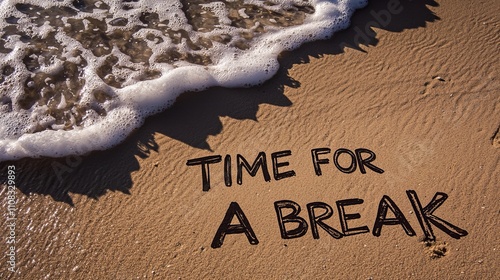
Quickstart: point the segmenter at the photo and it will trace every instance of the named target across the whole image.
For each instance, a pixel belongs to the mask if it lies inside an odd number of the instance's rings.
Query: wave
[[[347,28],[353,11],[367,5],[366,1],[336,0],[227,0],[223,1],[189,0],[164,1],[148,0],[69,0],[49,1],[0,1],[0,15],[3,19],[0,24],[0,124],[0,161],[13,160],[25,157],[58,157],[84,154],[91,151],[108,149],[123,141],[133,130],[141,126],[146,117],[164,110],[173,104],[178,95],[187,91],[199,91],[213,86],[232,87],[247,87],[260,84],[272,77],[278,69],[277,55],[286,50],[291,50],[306,42],[330,38],[337,31]]]

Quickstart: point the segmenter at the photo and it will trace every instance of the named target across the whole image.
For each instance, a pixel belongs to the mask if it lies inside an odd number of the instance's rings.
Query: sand
[[[476,2],[443,0],[438,2],[420,1],[379,1],[356,13],[351,27],[330,40],[310,43],[293,52],[282,54],[280,72],[263,86],[247,89],[214,88],[203,92],[183,94],[171,109],[152,117],[125,142],[113,149],[84,156],[58,159],[29,159],[1,163],[1,173],[4,178],[10,165],[16,168],[16,273],[9,272],[9,245],[3,241],[0,274],[1,279],[300,279],[494,279],[500,276],[498,223],[500,168],[500,83],[498,79],[499,51],[499,1]],[[458,240],[431,223],[435,241],[426,237],[419,223],[419,208],[413,208],[407,190],[413,190],[424,208],[438,193],[449,196],[432,214],[466,231]],[[302,209],[299,214],[310,226],[302,237],[282,239],[274,202],[294,201]],[[212,248],[213,240],[232,201],[239,205],[259,243],[252,245],[244,233],[227,234],[219,248]],[[353,151],[364,147],[377,155],[370,163],[385,172],[378,173],[364,165],[366,173],[362,174],[358,165],[352,173],[343,173],[334,164],[334,152],[342,148]],[[319,223],[343,232],[337,204],[346,199],[363,199],[344,207],[348,234],[356,227],[370,231],[335,239],[318,225],[319,240],[314,238],[307,204],[322,201],[314,211]],[[253,178],[243,168],[242,185],[238,184],[236,162],[238,153],[251,163],[264,151],[270,179],[266,181],[260,169]],[[201,167],[185,165],[189,159],[221,155],[222,162],[210,164],[210,189],[203,192]],[[4,223],[0,231],[3,240],[9,240],[8,188],[4,185],[0,190]],[[331,152],[318,155],[318,159],[329,159],[329,163],[319,164],[322,174],[316,175],[311,154],[315,148],[329,148]],[[272,153],[289,150],[291,155],[275,155],[278,174],[294,170],[295,175],[278,180],[274,177]],[[227,154],[231,156],[232,187],[225,187],[223,162]],[[380,205],[392,201],[400,210],[399,220],[394,220],[394,205],[389,207],[387,215],[377,215]],[[352,160],[345,151],[337,158],[341,168],[347,169]],[[373,232],[377,216],[383,224],[378,238]],[[322,220],[326,205],[332,206],[333,216]],[[299,223],[290,222],[284,228],[291,232]],[[291,212],[291,208],[281,208],[284,217]],[[412,228],[405,233],[404,220]],[[389,12],[390,18],[376,17]],[[230,224],[242,223],[235,217]]]

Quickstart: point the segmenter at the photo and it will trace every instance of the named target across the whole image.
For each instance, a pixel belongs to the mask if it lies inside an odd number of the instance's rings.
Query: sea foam
[[[306,42],[329,38],[334,32],[347,28],[352,13],[367,4],[362,0],[227,0],[223,1],[179,0],[166,1],[148,0],[27,0],[23,1],[3,0],[0,4],[0,139],[0,161],[42,156],[55,157],[83,154],[91,151],[107,149],[121,142],[149,116],[165,109],[172,105],[178,95],[187,91],[199,91],[213,86],[234,87],[246,87],[259,84],[272,77],[279,67],[277,57],[283,50],[291,50]]]

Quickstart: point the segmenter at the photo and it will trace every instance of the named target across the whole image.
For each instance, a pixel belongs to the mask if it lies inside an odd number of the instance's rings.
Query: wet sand
[[[355,14],[350,28],[325,41],[311,43],[280,57],[281,68],[276,77],[259,87],[244,89],[213,88],[203,92],[183,94],[171,109],[152,117],[125,142],[111,150],[60,159],[29,159],[0,163],[2,179],[6,177],[8,166],[16,166],[15,274],[9,271],[9,246],[3,241],[0,274],[1,279],[177,279],[265,279],[404,279],[493,279],[499,277],[498,186],[500,179],[500,83],[498,79],[499,3],[491,0],[481,3],[444,1],[377,1]],[[309,225],[303,237],[282,239],[275,202],[294,201],[302,209],[298,215]],[[245,233],[227,234],[219,248],[214,248],[214,238],[232,201],[238,204],[249,224],[235,218],[228,223],[250,225],[258,244],[252,245]],[[261,167],[252,178],[243,166],[241,181],[238,185],[237,154],[252,164],[260,152],[265,153],[269,182]],[[463,230],[455,237],[430,222],[435,241],[424,234],[419,217],[424,216],[438,224],[431,214]],[[209,164],[210,190],[203,191],[201,165],[187,166],[187,160],[219,155],[222,162]],[[2,240],[9,240],[8,186],[0,188],[3,215]],[[370,162],[366,151],[354,170],[348,170],[353,161],[346,149],[354,153],[360,147],[372,151],[377,157]],[[225,155],[231,156],[231,188],[224,176]],[[319,240],[313,237],[313,225],[308,214],[308,203],[316,218]],[[328,147],[317,153],[321,177],[315,171],[311,150]],[[285,228],[289,237],[299,224],[288,218]],[[427,206],[437,193],[437,199],[449,196],[432,210]],[[326,226],[344,235],[341,239],[333,238],[321,225]],[[423,208],[413,206],[408,190],[413,190]],[[283,220],[293,209],[281,207]],[[335,166],[335,152],[342,148],[337,161],[340,168]],[[343,200],[345,213],[339,216],[339,206]],[[333,211],[332,217],[321,216],[329,208]]]

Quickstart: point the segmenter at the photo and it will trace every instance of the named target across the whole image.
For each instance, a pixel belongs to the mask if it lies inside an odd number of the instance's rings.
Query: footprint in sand
[[[424,83],[425,89],[423,89],[420,93],[423,95],[431,94],[435,88],[436,88],[446,81],[445,79],[440,76],[433,76],[431,81],[428,81]]]
[[[431,259],[436,259],[441,258],[447,255],[449,251],[449,245],[445,242],[440,242],[428,240],[427,240],[422,241],[422,242],[428,255],[429,255]]]
[[[500,126],[499,126],[491,138],[492,144],[495,148],[500,148]]]

